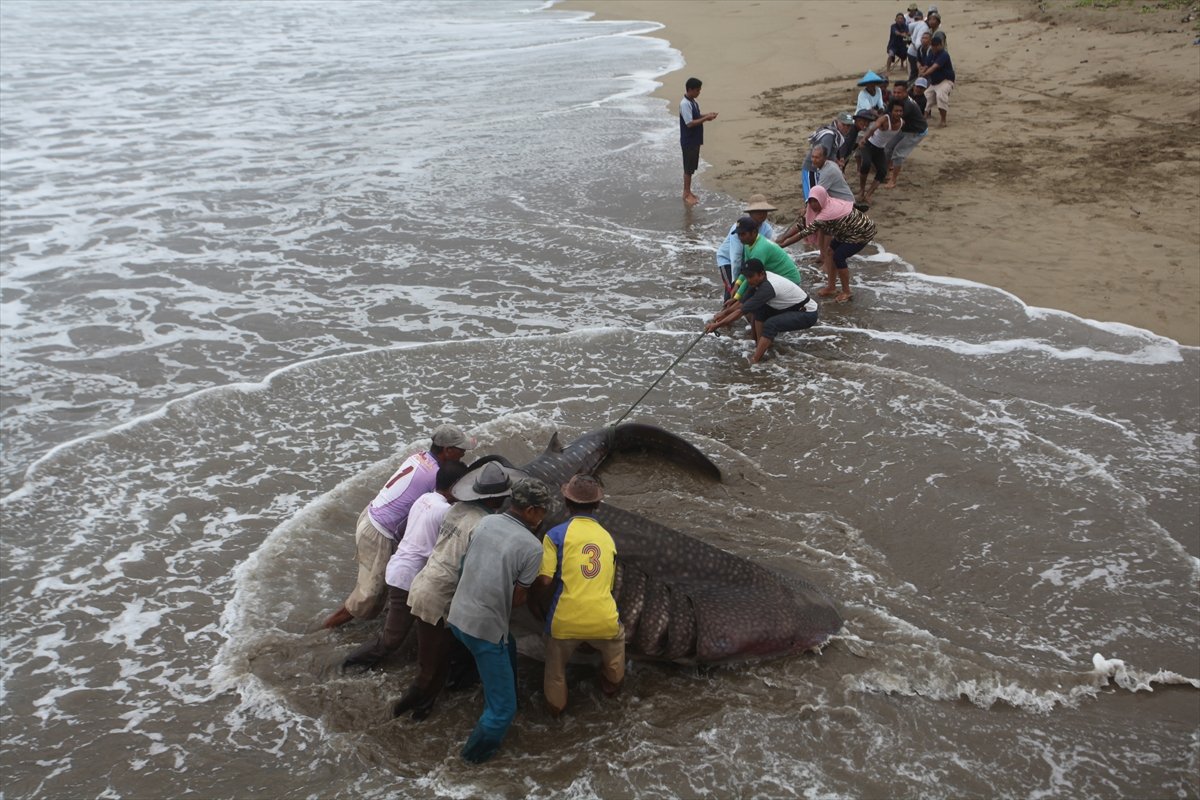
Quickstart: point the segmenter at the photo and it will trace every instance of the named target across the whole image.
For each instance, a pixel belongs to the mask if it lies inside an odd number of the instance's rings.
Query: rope
[[[674,361],[650,386],[630,407],[616,422],[612,423],[611,427],[618,425],[631,413],[658,384],[690,351],[706,334],[706,331],[702,331]]]

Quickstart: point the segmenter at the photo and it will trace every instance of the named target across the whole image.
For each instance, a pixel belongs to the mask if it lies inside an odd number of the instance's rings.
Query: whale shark
[[[625,631],[628,657],[701,665],[783,656],[819,648],[842,627],[842,619],[831,600],[818,587],[801,578],[789,577],[606,501],[591,515],[612,535],[617,551],[617,568],[613,592]],[[589,432],[563,448],[556,431],[542,454],[520,468],[556,489],[576,473],[595,474],[614,453],[643,453],[661,457],[719,482],[721,471],[705,454],[681,437],[656,426],[642,423],[628,423]],[[537,532],[539,536],[568,517],[560,497]]]

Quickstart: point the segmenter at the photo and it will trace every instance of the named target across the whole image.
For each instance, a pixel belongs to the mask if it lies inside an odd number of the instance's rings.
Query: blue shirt
[[[948,51],[943,48],[940,52],[932,53],[928,63],[940,67],[926,76],[932,86],[944,81],[955,81],[955,76],[951,59]]]

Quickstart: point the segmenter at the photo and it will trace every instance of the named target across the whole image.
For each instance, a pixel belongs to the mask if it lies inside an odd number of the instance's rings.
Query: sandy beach
[[[1200,47],[1196,47],[1196,9],[1130,4],[1099,8],[1067,2],[949,2],[938,2],[958,78],[947,128],[935,128],[909,160],[896,190],[877,192],[870,213],[887,248],[927,273],[965,278],[1004,288],[1031,305],[1062,309],[1087,318],[1144,327],[1187,345],[1200,345],[1200,133]],[[707,128],[697,192],[718,190],[741,198],[761,191],[780,209],[774,218],[790,222],[801,203],[799,170],[807,135],[839,110],[853,110],[860,75],[884,67],[888,25],[908,3],[855,0],[847,2],[680,2],[673,0],[571,0],[559,7],[594,11],[602,18],[657,20],[666,27],[657,33],[682,52],[687,66],[660,78],[664,112],[673,119],[688,75],[704,79],[701,107],[720,114]]]

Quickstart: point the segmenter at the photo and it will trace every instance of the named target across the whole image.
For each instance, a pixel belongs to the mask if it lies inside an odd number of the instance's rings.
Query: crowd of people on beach
[[[707,333],[730,327],[741,317],[749,323],[749,336],[756,343],[748,361],[760,363],[780,332],[810,329],[819,319],[819,304],[801,285],[800,273],[786,248],[801,241],[816,248],[825,280],[814,296],[845,304],[853,299],[848,259],[862,250],[876,235],[877,227],[867,214],[878,188],[895,189],[907,159],[925,139],[935,109],[942,128],[947,124],[950,98],[956,78],[937,6],[924,13],[912,2],[905,13],[897,13],[888,33],[886,63],[880,74],[869,69],[858,82],[860,89],[854,111],[842,111],[807,137],[800,178],[805,204],[796,222],[777,233],[766,219],[775,209],[762,194],[752,196],[716,252],[716,262],[724,293],[722,309],[704,326]],[[689,77],[679,108],[680,141],[684,168],[684,203],[695,206],[699,199],[692,190],[692,177],[698,166],[705,124],[717,119],[717,113],[702,113],[698,101],[703,82]],[[889,81],[890,70],[908,64],[907,79]],[[857,172],[857,194],[850,183]]]
[[[535,535],[558,500],[546,484],[491,456],[468,467],[461,461],[473,443],[453,424],[433,429],[429,448],[406,458],[359,515],[355,535],[357,580],[344,603],[323,622],[327,629],[384,615],[380,631],[341,660],[343,671],[378,668],[415,633],[417,672],[410,686],[392,707],[392,716],[426,720],[443,690],[483,684],[484,710],[461,751],[464,759],[478,764],[496,754],[517,712],[517,653],[510,627],[514,608],[527,604],[541,623],[546,655],[542,689],[548,711],[556,717],[567,707],[566,663],[583,646],[599,654],[598,686],[605,696],[619,692],[625,673],[624,632],[612,592],[616,574],[616,548],[611,536],[592,515],[605,495],[596,477],[579,474],[557,490],[568,517],[539,538]],[[866,212],[878,186],[894,187],[906,159],[927,134],[927,120],[936,107],[944,125],[955,78],[935,6],[924,16],[914,4],[891,25],[884,76],[870,70],[861,81],[856,110],[841,113],[807,137],[801,177],[805,200],[802,216],[778,232],[767,219],[774,208],[763,195],[753,195],[715,254],[724,293],[723,308],[705,325],[708,333],[746,318],[755,346],[749,361],[758,363],[780,333],[813,327],[819,317],[818,301],[802,287],[801,273],[786,248],[802,240],[817,248],[826,282],[814,295],[844,303],[853,299],[847,260],[874,238],[877,228]],[[700,79],[688,78],[679,117],[684,166],[684,199],[690,206],[699,200],[691,190],[705,125],[718,115],[699,111]],[[909,81],[890,82],[885,76],[895,63],[909,62]],[[857,165],[859,190],[857,198],[843,170]]]
[[[611,536],[592,516],[605,494],[598,478],[578,473],[559,489],[568,519],[546,531],[540,542],[535,534],[556,502],[549,486],[494,457],[484,457],[468,468],[461,461],[473,443],[458,427],[442,424],[432,431],[430,447],[407,458],[359,515],[355,535],[357,581],[345,602],[323,622],[326,629],[385,614],[380,632],[344,657],[340,667],[346,671],[376,668],[401,647],[415,629],[417,672],[411,685],[390,710],[394,718],[407,714],[417,722],[429,717],[442,690],[482,685],[485,709],[463,747],[462,758],[477,764],[496,754],[517,712],[517,649],[510,627],[513,608],[528,604],[542,624],[545,653],[543,691],[549,712],[556,717],[567,707],[566,665],[577,649],[585,645],[601,655],[598,685],[605,696],[618,693],[625,675],[625,639],[613,593],[617,552]]]

